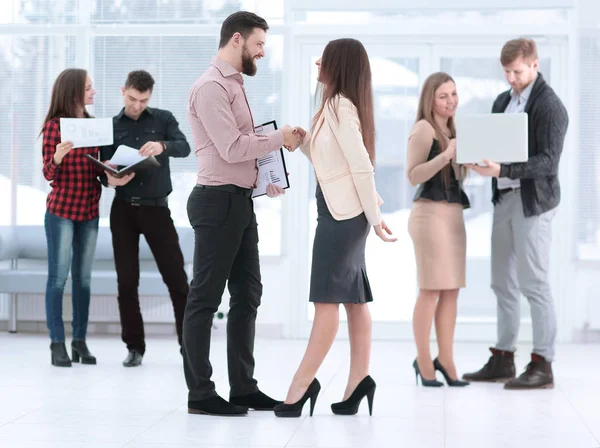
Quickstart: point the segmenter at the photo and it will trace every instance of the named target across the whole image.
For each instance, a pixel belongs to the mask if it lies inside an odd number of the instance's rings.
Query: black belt
[[[253,189],[243,188],[236,185],[231,184],[221,185],[216,185],[212,186],[197,184],[195,188],[201,189],[223,191],[228,193],[241,195],[248,198],[252,196]]]
[[[168,206],[168,197],[164,197],[151,199],[146,198],[134,197],[119,197],[115,198],[128,203],[134,206],[151,206],[164,207]]]

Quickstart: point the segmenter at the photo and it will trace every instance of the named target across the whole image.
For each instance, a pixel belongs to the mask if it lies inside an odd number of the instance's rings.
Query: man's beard
[[[257,71],[257,67],[254,61],[254,59],[250,54],[246,47],[244,46],[242,56],[242,73],[248,76],[254,76]]]

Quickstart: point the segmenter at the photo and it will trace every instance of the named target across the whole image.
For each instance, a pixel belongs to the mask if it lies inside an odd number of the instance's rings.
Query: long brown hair
[[[423,120],[427,121],[433,128],[439,145],[440,151],[445,151],[448,145],[448,140],[442,129],[437,123],[434,117],[434,109],[435,95],[440,86],[448,82],[455,83],[454,79],[448,74],[444,72],[437,72],[430,75],[425,81],[421,91],[417,113],[416,122]],[[453,165],[449,164],[442,169],[442,178],[446,186],[450,181],[450,171]],[[454,117],[448,118],[448,128],[450,132],[450,139],[456,138],[456,131]]]
[[[77,118],[79,109],[83,107],[84,118],[92,118],[85,108],[85,87],[88,74],[85,69],[69,68],[60,73],[56,79],[53,86],[50,105],[42,127],[49,121],[55,118]]]
[[[337,108],[333,102],[339,100],[339,95],[346,97],[357,108],[363,142],[368,152],[371,163],[375,166],[375,128],[371,70],[367,52],[360,41],[349,38],[343,38],[328,42],[324,50],[321,62],[320,89],[322,90],[321,103],[312,123],[313,132],[320,115],[326,107],[330,107],[334,112]]]

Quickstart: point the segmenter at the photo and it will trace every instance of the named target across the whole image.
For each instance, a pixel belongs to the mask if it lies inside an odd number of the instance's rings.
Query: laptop
[[[455,119],[457,146],[457,153],[456,162],[460,164],[481,164],[484,159],[499,163],[527,162],[528,158],[528,117],[526,113],[510,114],[503,113],[493,114],[487,114],[457,115]]]

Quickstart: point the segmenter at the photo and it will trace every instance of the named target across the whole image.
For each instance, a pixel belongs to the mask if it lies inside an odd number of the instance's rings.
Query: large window
[[[42,174],[41,138],[38,138],[47,108],[53,82],[58,73],[66,67],[73,66],[75,59],[75,38],[71,36],[0,36],[0,123],[0,142],[0,207],[2,211],[0,215],[0,225],[9,225],[14,220],[19,225],[43,224],[47,190],[47,183]]]
[[[187,198],[196,181],[197,163],[193,150],[193,139],[187,115],[188,94],[193,83],[209,65],[218,48],[218,36],[214,27],[206,28],[199,24],[196,35],[181,36],[169,23],[178,22],[219,22],[233,11],[246,7],[257,11],[264,9],[266,18],[283,16],[283,9],[267,7],[272,3],[264,0],[248,1],[119,0],[101,0],[81,2],[61,0],[53,1],[16,0],[5,4],[6,10],[0,9],[0,23],[80,23],[115,24],[108,35],[103,35],[100,29],[84,30],[77,28],[72,36],[0,36],[0,120],[8,126],[0,126],[0,137],[5,144],[0,146],[0,205],[3,211],[0,217],[0,224],[9,225],[16,214],[16,225],[43,225],[48,184],[42,175],[41,140],[38,136],[49,103],[52,85],[56,77],[63,69],[76,66],[88,69],[97,91],[94,106],[89,110],[97,117],[111,117],[119,112],[123,104],[121,89],[130,70],[145,69],[154,76],[156,83],[150,105],[172,111],[192,147],[192,154],[186,159],[171,159],[173,192],[170,196],[170,206],[176,226],[189,226],[186,209]],[[257,76],[246,79],[246,90],[256,124],[275,119],[281,123],[281,110],[283,59],[283,36],[269,32],[266,49],[266,57],[260,62]],[[261,255],[279,255],[281,251],[281,200],[264,197],[254,203],[259,223]],[[104,188],[101,203],[101,225],[108,225],[108,216],[114,190]],[[151,35],[132,35],[129,23],[154,24]],[[83,11],[90,16],[81,17]]]
[[[420,89],[426,77],[437,70],[449,73],[455,80],[459,97],[458,114],[474,114],[489,113],[494,101],[500,93],[509,89],[499,59],[503,40],[475,45],[460,42],[432,44],[387,43],[365,40],[372,70],[377,138],[376,182],[378,191],[384,200],[382,210],[385,222],[390,226],[398,240],[396,244],[384,244],[372,233],[367,241],[366,262],[370,283],[376,299],[370,307],[374,321],[378,323],[409,322],[412,318],[413,307],[418,291],[413,245],[407,230],[415,189],[410,184],[406,175],[407,140],[416,117]],[[470,172],[464,184],[472,206],[464,212],[467,235],[467,287],[461,290],[459,320],[467,322],[492,322],[496,316],[496,304],[491,289],[490,255],[493,206],[491,202],[491,180]],[[548,82],[556,88],[556,67],[560,66],[553,45],[540,44],[540,71]],[[321,46],[307,42],[303,47],[305,56],[303,70],[310,70],[310,92],[316,90],[316,67],[313,63],[323,50]],[[315,175],[310,169],[308,249],[310,253],[316,227]],[[523,299],[523,317],[528,315],[528,303]],[[308,306],[307,315],[310,321],[314,310]]]
[[[253,11],[268,20],[283,18],[283,10],[284,2],[280,0],[96,0],[89,2],[93,4],[92,17],[92,23],[213,23],[219,23],[232,13],[241,10]]]
[[[415,189],[410,184],[405,176],[406,145],[417,111],[420,77],[420,57],[401,56],[403,49],[386,48],[381,45],[366,46],[370,53],[375,107],[375,122],[377,134],[376,149],[376,177],[378,193],[385,199],[382,208],[384,220],[400,240],[395,244],[383,244],[373,232],[369,236],[366,251],[366,260],[370,285],[377,300],[370,306],[375,321],[394,321],[407,320],[411,314],[416,287],[416,274],[411,241],[406,231],[408,217]],[[315,197],[316,179],[311,171],[309,188],[310,206],[309,224],[310,232],[309,244],[312,248],[317,222],[317,210]],[[311,64],[312,91],[315,92],[317,72],[315,64]],[[308,311],[310,317],[314,310],[309,306]],[[387,51],[390,56],[383,56]]]
[[[465,183],[465,189],[472,205],[464,214],[467,233],[467,288],[461,291],[459,314],[461,318],[496,318],[496,300],[481,300],[490,295],[491,274],[490,266],[493,207],[491,201],[491,182],[489,178],[483,178],[471,171]],[[456,81],[459,98],[459,106],[457,114],[469,114],[490,113],[492,104],[498,95],[509,88],[497,57],[481,58],[482,57],[445,57],[441,59],[441,70],[451,74]],[[540,61],[540,71],[548,82],[553,83],[550,74],[550,60],[543,56]],[[525,315],[527,315],[528,304],[524,299],[521,303]]]
[[[582,260],[600,259],[600,114],[600,32],[593,30],[582,36],[580,53],[581,61],[580,82],[579,185],[578,224],[577,228],[578,256]]]

